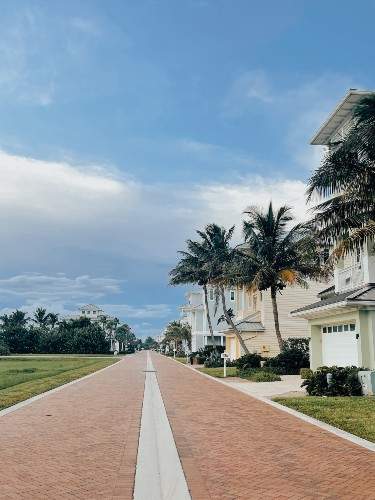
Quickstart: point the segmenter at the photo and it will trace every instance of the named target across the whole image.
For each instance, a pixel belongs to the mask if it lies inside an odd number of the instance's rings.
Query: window
[[[253,309],[256,310],[257,306],[257,297],[255,293],[253,296]]]
[[[232,290],[230,292],[230,300],[233,301],[235,300],[235,292],[236,291]]]
[[[338,324],[334,325],[330,325],[322,326],[321,329],[322,333],[336,333],[355,332],[356,330],[356,325],[354,324]]]
[[[211,288],[209,291],[209,300],[212,300],[210,301],[214,300],[214,290]]]

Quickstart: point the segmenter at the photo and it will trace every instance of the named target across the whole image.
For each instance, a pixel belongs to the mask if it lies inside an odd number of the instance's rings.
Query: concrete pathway
[[[135,484],[134,500],[190,500],[190,496],[166,413],[150,354],[147,352],[147,368],[142,415]]]
[[[165,406],[187,481],[193,500],[276,500],[375,500],[375,454],[265,403],[206,377],[172,360],[154,353],[152,356]]]
[[[260,397],[271,398],[277,396],[302,396],[306,395],[305,389],[301,388],[302,378],[298,375],[285,375],[281,377],[281,381],[269,382],[250,382],[243,379],[239,379],[230,377],[221,380],[227,384],[243,392],[256,397]]]

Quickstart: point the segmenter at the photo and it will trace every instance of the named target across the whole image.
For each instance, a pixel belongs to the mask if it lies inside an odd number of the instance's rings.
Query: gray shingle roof
[[[339,294],[335,293],[331,296],[322,300],[316,302],[295,310],[290,313],[292,314],[297,313],[314,309],[341,302],[345,302],[350,303],[350,302],[373,301],[375,306],[375,284],[370,284],[359,288],[355,290],[350,290]]]

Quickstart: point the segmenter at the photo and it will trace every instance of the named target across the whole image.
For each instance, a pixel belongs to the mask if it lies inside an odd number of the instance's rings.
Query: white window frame
[[[230,290],[230,301],[233,301],[231,302],[235,301],[235,290]],[[232,297],[233,294],[233,299]]]
[[[349,323],[343,323],[329,324],[321,325],[321,332],[322,334],[327,333],[336,333],[340,334],[351,333],[356,333],[357,330],[355,322],[351,322]]]

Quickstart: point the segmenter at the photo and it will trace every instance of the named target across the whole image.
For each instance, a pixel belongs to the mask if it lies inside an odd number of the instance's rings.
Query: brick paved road
[[[50,500],[59,499],[120,499],[128,500],[132,499],[139,429],[143,397],[144,375],[143,371],[147,357],[144,353],[128,358],[94,376],[63,389],[10,414],[0,417],[0,499]]]
[[[318,499],[341,500],[375,500],[375,454],[366,450],[226,386],[210,380],[169,359],[153,353],[153,359],[167,412],[193,500],[255,500],[259,499],[286,500]]]

